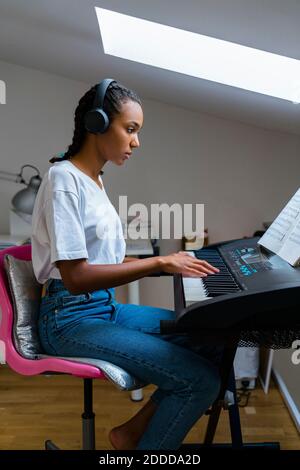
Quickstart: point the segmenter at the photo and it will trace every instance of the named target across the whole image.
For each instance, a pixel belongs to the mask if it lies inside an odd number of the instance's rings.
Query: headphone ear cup
[[[109,119],[107,115],[103,110],[99,108],[96,108],[91,110],[86,113],[84,121],[86,130],[91,133],[96,134],[100,133],[101,134],[105,132],[109,126]]]

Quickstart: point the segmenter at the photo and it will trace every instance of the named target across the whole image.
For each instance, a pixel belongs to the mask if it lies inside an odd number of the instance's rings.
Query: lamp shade
[[[41,183],[41,178],[38,174],[30,178],[30,180],[27,187],[19,192],[13,197],[12,202],[13,207],[18,211],[28,214],[32,214],[34,206],[35,200],[39,187]]]

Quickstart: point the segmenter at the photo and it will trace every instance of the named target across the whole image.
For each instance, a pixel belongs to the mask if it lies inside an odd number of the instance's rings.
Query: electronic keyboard
[[[161,333],[180,332],[192,332],[200,329],[215,330],[277,328],[285,328],[300,325],[300,268],[293,267],[276,255],[257,244],[259,237],[234,240],[212,245],[188,253],[196,258],[205,260],[219,269],[219,273],[213,274],[203,278],[193,278],[183,277],[179,274],[174,274],[174,292],[176,319],[172,321],[161,321]]]

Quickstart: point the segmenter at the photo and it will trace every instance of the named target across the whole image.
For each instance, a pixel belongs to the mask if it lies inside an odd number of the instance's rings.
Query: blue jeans
[[[138,444],[137,449],[155,450],[159,449],[174,450],[179,448],[187,433],[214,401],[218,394],[220,386],[218,368],[215,363],[220,351],[215,348],[199,347],[194,351],[186,335],[160,334],[160,320],[173,320],[176,314],[171,310],[147,306],[116,303],[114,288],[97,290],[89,293],[73,295],[65,288],[62,281],[52,279],[47,282],[46,296],[42,297],[39,320],[39,332],[41,343],[46,353],[53,355],[88,357],[109,361],[121,367],[144,382],[158,385],[150,399],[158,406]]]

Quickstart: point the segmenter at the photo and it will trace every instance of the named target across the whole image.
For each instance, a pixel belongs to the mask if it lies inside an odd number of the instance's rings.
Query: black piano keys
[[[202,279],[204,285],[206,289],[208,296],[213,297],[238,292],[242,290],[235,280],[221,256],[217,250],[203,248],[205,249],[195,250],[194,252],[197,259],[201,259],[206,261],[212,265],[220,270],[219,273],[213,274],[212,275],[208,274],[208,276]]]

